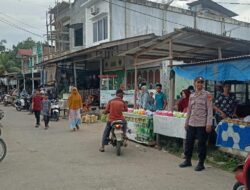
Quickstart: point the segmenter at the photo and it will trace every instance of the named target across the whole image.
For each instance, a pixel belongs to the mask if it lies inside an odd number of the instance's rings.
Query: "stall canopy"
[[[238,81],[250,81],[250,55],[246,55],[248,56],[243,56],[225,59],[219,60],[209,61],[192,64],[187,64],[173,67],[174,70],[178,75],[188,79],[193,79],[198,76],[203,76],[206,80],[217,81],[233,80]]]
[[[121,56],[128,55],[136,57],[143,60],[147,59],[151,61],[151,62],[156,60],[160,61],[164,60],[177,60],[182,61],[186,63],[192,63],[200,61],[212,60],[220,58],[225,58],[245,55],[250,54],[250,41],[243,40],[214,34],[195,29],[189,28],[183,28],[181,29],[177,29],[173,32],[163,36],[154,39],[148,42],[126,52],[120,54]]]

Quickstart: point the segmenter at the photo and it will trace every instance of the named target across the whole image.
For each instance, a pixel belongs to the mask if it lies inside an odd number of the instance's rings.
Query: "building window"
[[[75,39],[75,46],[83,46],[83,28],[82,27],[78,29],[75,29],[74,33]]]
[[[107,16],[93,23],[93,41],[96,42],[104,40],[108,38],[108,27]]]

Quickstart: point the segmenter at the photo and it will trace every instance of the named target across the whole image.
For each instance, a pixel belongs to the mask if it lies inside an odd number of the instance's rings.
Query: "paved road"
[[[8,153],[6,158],[0,165],[0,189],[3,190],[154,190],[223,190],[230,190],[234,181],[233,175],[229,173],[208,166],[204,172],[200,173],[194,172],[193,168],[183,169],[178,168],[178,165],[182,160],[168,153],[138,145],[130,142],[124,153],[121,157],[117,157],[112,147],[108,147],[105,153],[98,152],[100,138],[103,128],[103,124],[98,124],[85,126],[78,132],[70,132],[67,126],[67,121],[51,122],[51,128],[47,131],[41,128],[38,129],[34,128],[34,117],[24,112],[18,112],[10,107],[6,108],[0,107],[7,114],[2,123],[6,126],[3,132],[3,136],[6,141],[8,148]]]

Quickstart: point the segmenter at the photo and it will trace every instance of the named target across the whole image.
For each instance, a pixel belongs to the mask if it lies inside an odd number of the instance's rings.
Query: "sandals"
[[[98,150],[101,152],[105,152],[105,151],[104,147],[102,147]]]

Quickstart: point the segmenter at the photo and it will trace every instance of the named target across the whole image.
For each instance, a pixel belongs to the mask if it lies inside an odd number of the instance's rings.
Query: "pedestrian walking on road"
[[[185,126],[187,133],[185,145],[185,152],[184,150],[185,157],[185,161],[179,166],[182,168],[192,166],[191,160],[195,141],[196,137],[198,140],[198,154],[199,160],[198,164],[195,169],[195,171],[201,171],[205,169],[204,164],[206,157],[206,145],[208,134],[211,132],[212,128],[213,112],[212,97],[210,93],[204,90],[204,77],[197,77],[195,80],[195,85],[196,91],[190,95],[188,106],[187,117]]]
[[[42,108],[42,104],[43,96],[42,98],[41,94],[39,90],[36,90],[36,94],[32,99],[32,109],[34,113],[36,119],[36,123],[35,127],[38,128],[40,125],[40,116]]]
[[[48,100],[48,95],[46,94],[45,93],[44,98],[42,102],[42,113],[44,120],[45,125],[45,129],[46,131],[49,127],[49,122],[51,110],[51,103],[49,99]]]
[[[73,131],[79,130],[81,122],[81,117],[80,110],[81,110],[83,105],[81,96],[80,95],[76,87],[73,87],[71,93],[70,97],[68,98],[69,114],[69,126],[72,130]]]

